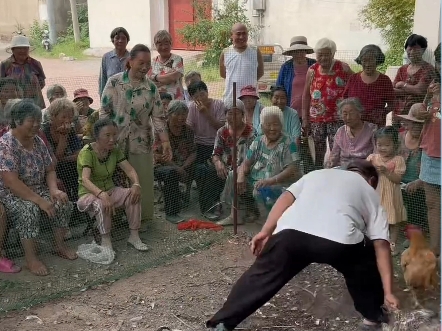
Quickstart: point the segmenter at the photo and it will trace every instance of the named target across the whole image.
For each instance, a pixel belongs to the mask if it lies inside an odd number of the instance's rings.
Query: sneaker
[[[234,224],[232,215],[227,217],[215,223],[218,225],[226,226],[228,225],[232,225]],[[237,219],[237,224],[240,225],[244,224],[244,220],[240,219]]]
[[[181,216],[177,214],[175,215],[166,215],[166,220],[171,223],[176,224],[180,223],[185,221],[185,218],[181,217]]]

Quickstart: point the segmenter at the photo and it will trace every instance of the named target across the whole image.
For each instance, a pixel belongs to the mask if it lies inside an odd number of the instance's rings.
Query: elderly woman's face
[[[29,47],[15,47],[11,49],[15,59],[19,61],[23,61],[27,59],[29,56]]]
[[[65,97],[65,95],[63,89],[59,87],[55,87],[57,88],[54,88],[50,102],[52,102],[57,99],[59,99]]]
[[[276,115],[270,115],[265,118],[262,124],[261,123],[263,133],[270,141],[274,141],[278,139],[281,135],[282,131],[282,124],[280,120],[280,117]]]
[[[17,126],[17,129],[21,129],[27,136],[31,138],[37,135],[40,129],[41,123],[41,116],[33,117],[35,116],[27,116],[24,120],[22,124],[22,125]]]
[[[113,38],[113,43],[116,49],[119,50],[125,50],[127,46],[128,42],[126,35],[124,33],[120,32]]]
[[[414,45],[416,46],[408,46],[406,49],[407,56],[411,62],[421,61],[423,54],[425,50],[418,45]]]
[[[236,108],[234,108],[229,110],[226,113],[226,121],[229,126],[233,126],[234,122],[238,125],[242,123],[243,122],[244,112]]]
[[[134,59],[130,59],[129,62],[131,69],[130,69],[136,76],[140,78],[144,77],[151,68],[151,53],[149,52],[138,52],[138,53]]]
[[[188,115],[188,111],[186,110],[178,110],[168,115],[168,117],[170,124],[180,126],[182,126],[186,124],[187,117]]]
[[[74,115],[72,111],[68,110],[61,110],[57,115],[52,118],[51,122],[53,126],[54,126],[56,131],[63,134],[69,132],[72,126]]]
[[[348,125],[350,128],[355,125],[360,123],[361,121],[361,115],[360,113],[354,105],[349,104],[342,106],[341,113],[342,119],[345,125]]]
[[[244,104],[245,108],[249,110],[254,109],[254,108],[256,105],[258,99],[256,97],[252,96],[245,96],[241,97],[241,100]]]
[[[285,92],[279,90],[274,92],[271,101],[273,106],[277,106],[278,107],[282,110],[287,106],[287,96]]]
[[[334,57],[334,53],[333,55],[331,49],[327,48],[323,48],[325,49],[321,49],[316,52],[316,58],[318,63],[323,67],[328,68],[326,69],[330,68],[332,61]]]
[[[166,39],[162,39],[164,40],[157,41],[155,44],[157,51],[162,57],[166,56],[170,56],[172,45],[171,41]]]
[[[371,75],[376,72],[377,68],[376,63],[376,55],[372,52],[368,52],[361,57],[361,63],[363,70],[367,75]]]
[[[110,125],[102,127],[98,134],[98,136],[96,140],[99,146],[104,149],[109,151],[113,149],[115,145],[117,134],[117,128],[113,125]]]
[[[0,100],[6,102],[7,100],[14,99],[18,98],[18,95],[17,90],[15,85],[11,84],[7,84],[3,86],[3,87],[0,91]]]
[[[307,54],[307,52],[303,50],[297,50],[292,53],[293,59],[296,62],[300,62],[305,61],[305,58]]]

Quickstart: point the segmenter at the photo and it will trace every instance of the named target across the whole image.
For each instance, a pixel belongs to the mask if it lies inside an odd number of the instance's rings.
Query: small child
[[[167,109],[169,104],[172,100],[172,96],[168,93],[164,92],[161,92],[160,95],[160,97],[162,104],[164,112],[167,113]]]
[[[403,176],[406,170],[405,162],[403,157],[399,155],[400,149],[400,143],[398,131],[393,126],[387,126],[376,131],[375,135],[376,147],[376,153],[369,155],[367,159],[374,165],[379,173],[379,183],[377,189],[380,195],[381,203],[387,214],[388,220],[390,227],[390,243],[392,254],[396,254],[396,244],[398,239],[399,229],[399,223],[406,221],[406,214],[403,202],[401,188],[400,184]]]

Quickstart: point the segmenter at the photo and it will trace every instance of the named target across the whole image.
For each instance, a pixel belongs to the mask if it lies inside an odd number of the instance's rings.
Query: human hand
[[[83,101],[76,101],[75,104],[77,108],[78,111],[79,109],[79,111],[83,109],[84,108],[84,104]]]
[[[267,179],[263,179],[258,181],[255,183],[255,189],[259,189],[264,187],[269,186],[271,185],[270,181]]]
[[[401,89],[402,88],[403,88],[406,83],[402,81],[400,81],[396,83],[395,88]]]
[[[107,193],[107,192],[102,191],[98,196],[102,203],[103,211],[105,213],[112,216],[115,215],[115,209],[112,201],[110,197]]]
[[[411,182],[406,185],[405,190],[407,193],[412,194],[416,192],[420,186],[420,180],[414,180],[416,181]]]
[[[250,247],[252,252],[255,256],[259,256],[268,240],[270,237],[272,235],[264,231],[260,231],[258,234],[253,237],[250,243]]]
[[[196,106],[198,111],[203,114],[207,112],[208,109],[207,108],[201,101],[195,101]]]
[[[215,168],[217,172],[218,177],[223,179],[227,178],[228,174],[228,172],[223,162],[219,160],[215,162]]]
[[[131,201],[129,202],[134,205],[140,202],[141,192],[141,187],[138,185],[132,185],[130,189],[130,195]]]
[[[392,294],[388,294],[384,296],[384,302],[385,306],[390,309],[395,310],[399,309],[399,302],[398,298],[397,298]]]
[[[39,208],[45,212],[49,218],[51,218],[55,217],[56,213],[56,211],[54,203],[42,198],[38,204]]]
[[[428,90],[427,92],[432,95],[439,95],[440,93],[440,87],[441,85],[442,84],[433,82],[429,85]]]
[[[245,181],[243,177],[238,176],[237,185],[237,193],[241,195],[245,193],[246,191],[246,185]]]
[[[65,204],[69,202],[69,201],[68,197],[66,193],[60,190],[57,189],[50,192],[51,201],[55,204],[56,203]]]
[[[384,174],[386,173],[388,169],[384,166],[382,165],[380,166],[376,166],[376,169],[379,173]]]
[[[165,141],[167,142],[163,142],[162,145],[163,158],[162,162],[170,162],[172,159],[172,151],[171,146],[169,141]]]

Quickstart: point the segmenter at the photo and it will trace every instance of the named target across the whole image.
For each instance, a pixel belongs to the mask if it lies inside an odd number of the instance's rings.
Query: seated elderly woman
[[[168,162],[164,159],[161,143],[155,145],[154,157],[157,164],[154,169],[155,178],[163,183],[164,199],[166,219],[172,223],[178,223],[184,220],[179,214],[182,204],[189,204],[190,187],[193,180],[194,168],[196,157],[196,148],[193,131],[186,123],[188,112],[188,108],[185,101],[175,100],[170,102],[167,109],[167,129],[172,150],[172,160]],[[181,199],[176,197],[182,197],[179,186],[180,181],[187,184],[188,189],[185,196]]]
[[[269,196],[268,191],[272,192],[270,195],[277,195],[282,193],[282,188],[291,184],[298,180],[303,175],[300,170],[299,157],[295,140],[283,132],[284,122],[284,116],[279,107],[273,106],[266,107],[261,111],[260,120],[263,135],[257,137],[253,142],[247,152],[246,158],[243,163],[238,174],[238,184],[241,188],[241,191],[247,190],[247,185],[253,191],[253,195],[258,198],[258,202],[263,202]],[[261,208],[263,203],[258,203]]]
[[[242,163],[246,159],[247,152],[257,135],[255,129],[249,124],[245,123],[244,119],[245,115],[245,105],[239,98],[236,102],[236,109],[233,105],[233,101],[226,101],[226,124],[217,131],[212,159],[212,161],[216,169],[219,178],[225,180],[225,184],[221,200],[230,204],[232,203],[233,191],[233,173],[232,169],[233,153],[233,137],[235,126],[237,139],[236,145],[237,147],[237,153],[236,157],[237,167],[241,167]],[[240,192],[240,196],[245,202],[247,207],[253,207],[253,199],[251,190],[244,190]],[[230,216],[216,223],[220,225],[233,225],[233,205]],[[239,223],[243,223],[243,219],[240,218]]]
[[[77,160],[79,188],[79,199],[77,203],[79,211],[88,213],[91,217],[95,217],[101,237],[101,245],[112,250],[112,245],[110,233],[112,225],[112,217],[115,213],[116,208],[124,207],[129,224],[130,234],[128,241],[134,248],[140,251],[147,251],[149,247],[140,240],[139,231],[141,223],[141,189],[137,173],[127,160],[124,154],[116,145],[118,129],[115,123],[109,119],[100,119],[94,125],[94,134],[95,142],[85,145],[80,152]],[[125,173],[132,183],[131,188],[116,187],[112,178],[118,166]]]
[[[41,110],[30,100],[23,100],[14,105],[11,111],[11,129],[0,138],[0,200],[5,207],[7,218],[16,228],[22,241],[27,268],[35,275],[48,275],[48,268],[38,259],[35,239],[39,234],[40,226],[54,226],[55,244],[55,252],[63,258],[71,260],[78,258],[75,252],[67,247],[64,240],[72,210],[72,203],[70,203],[66,194],[58,189],[54,163],[47,148],[41,139],[37,136],[41,122]]]
[[[339,166],[344,167],[351,161],[354,159],[360,159],[365,160],[374,150],[375,145],[374,138],[374,133],[377,129],[376,124],[362,121],[362,115],[364,110],[358,98],[348,98],[338,103],[338,111],[344,123],[337,131],[329,158],[326,162],[326,167],[335,167]]]
[[[70,200],[71,201],[77,201],[78,197],[78,180],[76,170],[77,155],[82,146],[81,141],[77,136],[75,130],[72,126],[73,121],[76,110],[76,104],[65,98],[61,98],[52,102],[48,108],[48,118],[49,122],[43,124],[42,128],[52,148],[54,154],[57,160],[56,170],[57,176],[63,183]]]

